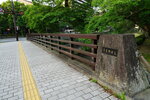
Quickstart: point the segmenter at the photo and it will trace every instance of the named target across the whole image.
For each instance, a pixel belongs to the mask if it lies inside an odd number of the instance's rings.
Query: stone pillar
[[[140,65],[138,58],[137,46],[133,35],[123,34],[125,35],[101,35],[99,39],[98,46],[96,64],[96,70],[97,76],[99,81],[106,86],[107,86],[113,90],[119,91],[121,92],[125,92],[128,96],[132,96],[137,93],[150,86],[147,75],[144,69]]]

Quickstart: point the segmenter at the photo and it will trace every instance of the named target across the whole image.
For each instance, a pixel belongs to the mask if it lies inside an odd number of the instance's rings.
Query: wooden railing
[[[95,68],[96,59],[97,51],[97,44],[99,36],[100,35],[94,34],[32,34],[28,35],[28,40],[35,42],[53,50],[55,50],[72,58],[73,59],[75,59],[88,65],[94,70]],[[81,39],[87,39],[92,42],[89,44],[79,41]],[[83,49],[86,47],[88,47],[88,50]]]

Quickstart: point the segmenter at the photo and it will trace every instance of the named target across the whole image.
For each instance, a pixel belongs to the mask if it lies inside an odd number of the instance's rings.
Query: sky
[[[3,2],[8,1],[6,0],[0,0],[0,4]],[[15,1],[17,0],[12,0]]]
[[[0,4],[3,2],[8,1],[6,0],[0,0]],[[12,0],[15,1],[17,0]],[[30,1],[32,0],[27,0]]]
[[[0,0],[0,4],[5,1],[7,0]]]

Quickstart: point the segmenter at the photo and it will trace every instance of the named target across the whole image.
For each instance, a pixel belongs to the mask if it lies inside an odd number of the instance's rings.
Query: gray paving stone
[[[21,99],[17,99],[20,100],[24,100],[22,97]]]
[[[100,100],[105,97],[106,98],[110,97],[110,95],[104,94],[102,93],[105,93],[102,88],[98,85],[94,83],[89,81],[87,76],[70,67],[59,58],[53,55],[48,53],[42,49],[32,43],[28,41],[22,41],[23,48],[29,63],[31,71],[35,80],[37,87],[42,98],[42,100],[60,100],[58,99],[65,100],[73,100],[71,99],[78,100],[95,100],[99,98],[98,100]],[[9,85],[5,85],[5,88],[3,88],[4,86],[0,85],[0,88],[6,89],[5,91],[8,90],[8,94],[10,92],[17,96],[21,96],[20,100],[24,96],[20,94],[22,93],[21,92],[17,93],[15,93],[15,89],[19,89],[20,92],[23,89],[18,87],[22,87],[20,72],[20,68],[17,57],[13,62],[17,63],[9,64],[10,62],[5,59],[9,59],[11,60],[16,57],[16,54],[18,56],[18,52],[14,51],[12,52],[16,52],[16,53],[15,57],[11,56],[9,56],[2,60],[5,60],[5,64],[7,63],[8,68],[7,67],[4,73],[11,73],[12,69],[8,70],[13,64],[14,68],[13,71],[15,72],[9,76],[8,76],[4,74],[3,77],[5,76],[5,78],[11,77],[15,80],[10,84],[8,83],[12,80],[7,80],[3,82],[8,84]],[[12,85],[13,87],[14,88],[10,91],[7,86],[11,87]],[[0,71],[2,70],[0,66]],[[17,48],[17,47],[18,46],[14,47]],[[4,65],[3,68],[5,68]]]
[[[93,91],[90,93],[94,96],[98,95],[99,93],[100,95],[100,91],[96,90],[94,91]]]
[[[0,73],[1,71],[0,76],[0,98],[7,99],[11,99],[11,98],[15,100],[15,98],[19,97],[19,95],[23,95],[21,94],[23,93],[14,95],[16,93],[21,91],[22,92],[22,81],[20,65],[19,58],[18,46],[18,42],[4,42],[6,43],[1,43],[0,46]]]
[[[104,100],[111,100],[109,98],[105,98]]]
[[[67,96],[66,99],[68,100],[72,100],[76,98],[75,95],[72,94],[72,95]]]
[[[67,88],[63,88],[58,91],[61,93],[63,93],[69,91],[70,89],[66,87]]]
[[[56,86],[58,87],[54,87],[54,90],[58,90],[62,88],[61,86]]]
[[[46,94],[51,92],[55,90],[51,89],[47,89],[49,90],[44,90],[44,91]]]
[[[57,99],[60,100],[67,100],[64,98],[60,98],[62,99]]]
[[[13,89],[13,87],[10,88],[4,89],[3,90],[4,92],[8,91],[12,91]]]
[[[93,91],[93,90],[89,88],[85,88],[87,89],[82,90],[85,94]]]
[[[68,87],[70,85],[68,84],[63,84],[62,87]]]
[[[14,92],[14,96],[18,95],[22,95],[23,93],[23,91],[16,91],[18,92]]]
[[[0,94],[0,98],[1,97],[8,94],[8,92],[4,92]]]
[[[18,89],[14,89],[10,91],[7,92],[10,93],[14,93],[18,92]]]
[[[81,86],[77,88],[74,88],[78,91],[86,89],[86,87],[85,86]]]
[[[101,100],[103,96],[103,98],[113,100],[118,100],[114,97],[110,96],[110,94],[105,93],[102,88],[98,85],[89,81],[87,76],[77,71],[70,67],[60,59],[57,57],[51,54],[49,54],[40,48],[36,46],[32,43],[28,41],[22,41],[23,47],[24,50],[28,60],[33,76],[34,77],[41,96],[43,100],[54,100],[58,99],[63,100],[70,100],[74,99],[75,100],[86,100],[90,98],[92,100]],[[21,74],[19,61],[18,42],[11,42],[7,43],[2,43],[0,46],[0,51],[1,49],[0,56],[0,77],[1,81],[0,86],[0,98],[14,100],[16,99],[23,100],[23,91],[21,79]]]
[[[74,95],[77,97],[78,97],[84,94],[82,91],[78,91],[80,92],[76,92]]]
[[[98,95],[101,96],[102,98],[106,98],[110,96],[110,94],[105,92],[101,94]]]
[[[74,89],[67,91],[69,95],[70,94],[75,94],[73,93],[78,92]]]
[[[119,99],[113,96],[110,96],[109,99],[112,100],[119,100]]]
[[[87,99],[81,98],[83,97],[79,97],[72,100],[85,100]]]
[[[65,93],[58,94],[59,99],[60,98],[64,98],[63,97],[67,96],[67,93],[63,92]]]
[[[58,98],[58,96],[52,96],[54,97],[50,97],[46,100],[57,100]]]
[[[8,100],[18,100],[20,98],[17,96],[13,96],[15,97],[8,98]]]
[[[47,95],[43,95],[41,96],[42,100],[47,100],[47,98],[49,98],[53,95],[49,94],[45,94]]]
[[[61,91],[54,91],[50,93],[53,97],[54,96],[61,93],[59,92]]]
[[[91,98],[91,100],[102,100],[104,99],[99,96],[94,96],[96,97]]]
[[[88,94],[84,94],[83,97],[83,98],[87,100],[88,99],[92,98],[93,97],[89,92]]]
[[[57,86],[54,84],[52,85],[45,86],[48,88],[53,88]]]
[[[17,96],[19,96],[19,99],[23,99],[24,95],[23,97],[23,94]]]
[[[2,96],[3,99],[7,99],[13,97],[13,94],[8,94],[4,96]]]

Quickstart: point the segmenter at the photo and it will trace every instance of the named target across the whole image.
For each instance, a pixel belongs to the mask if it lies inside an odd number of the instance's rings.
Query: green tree
[[[37,32],[59,32],[64,28],[67,26],[74,28],[77,31],[83,32],[84,30],[85,25],[89,22],[88,21],[87,19],[93,14],[93,9],[91,6],[91,0],[83,1],[85,2],[80,3],[76,1],[70,0],[68,2],[68,6],[63,5],[64,0],[34,0],[34,5],[30,6],[28,6],[28,8],[25,13],[24,18],[29,28],[36,31]],[[53,5],[52,4],[56,6],[51,6]],[[46,4],[46,5],[44,4],[45,2]],[[51,3],[48,2],[53,2]]]
[[[11,1],[5,1],[7,2],[3,2],[0,6],[2,8],[3,8],[5,13],[0,15],[0,23],[3,25],[0,27],[1,33],[5,32],[8,28],[10,28],[12,33],[14,33],[14,28],[13,24],[12,11],[11,13],[12,10]],[[15,1],[14,3],[16,15],[17,15],[17,26],[19,26],[23,31],[21,32],[25,32],[26,25],[23,20],[22,16],[18,13],[23,12],[26,10],[26,6],[22,3],[21,3]]]
[[[126,32],[132,29],[137,25],[146,33],[150,34],[150,18],[149,20],[150,12],[150,1],[148,0],[93,0],[92,5],[98,8],[99,9],[97,12],[89,22],[89,23],[86,28],[88,32],[92,31],[96,31],[101,32],[108,29],[112,29],[112,32],[117,33],[121,33]]]

